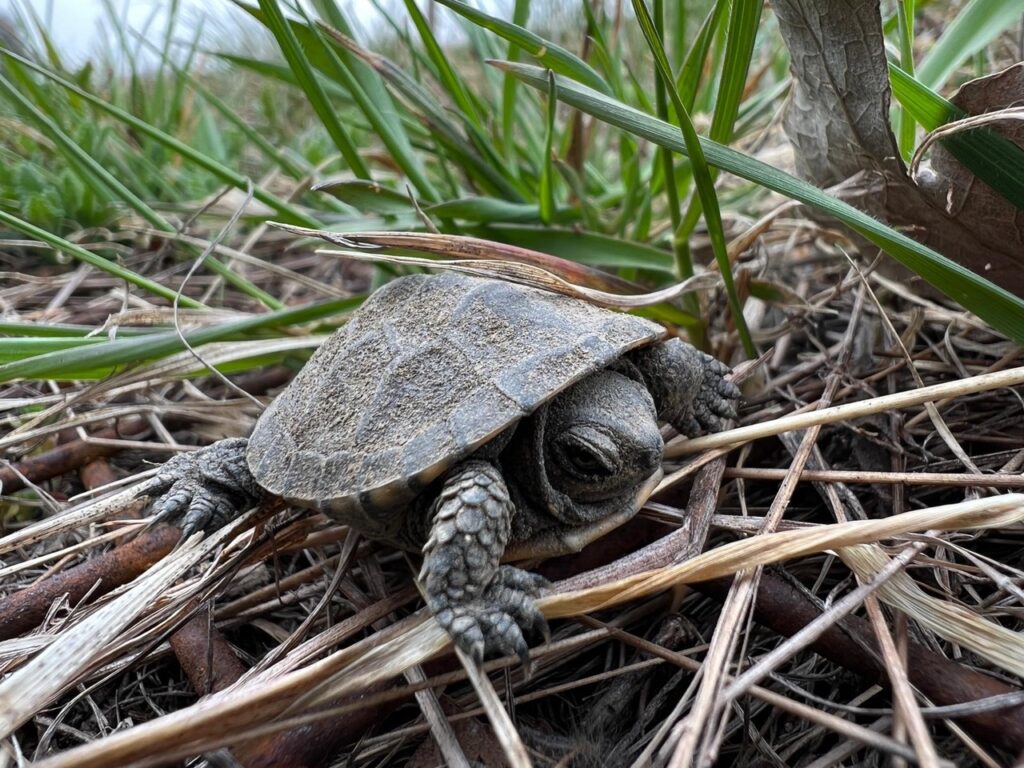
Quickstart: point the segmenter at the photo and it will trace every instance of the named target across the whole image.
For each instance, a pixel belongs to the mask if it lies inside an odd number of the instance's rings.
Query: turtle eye
[[[583,445],[577,445],[569,450],[567,458],[577,472],[584,475],[607,475],[611,474],[611,470],[604,461],[600,454]]]
[[[607,437],[596,430],[576,428],[565,432],[558,441],[558,451],[563,464],[574,475],[583,478],[609,477],[616,473],[618,467],[616,446]]]

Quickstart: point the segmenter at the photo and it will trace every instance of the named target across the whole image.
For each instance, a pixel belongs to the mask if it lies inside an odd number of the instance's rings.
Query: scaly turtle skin
[[[176,456],[161,470],[156,510],[162,517],[183,517],[186,531],[224,522],[270,493],[323,512],[371,537],[425,553],[422,579],[431,610],[460,646],[479,659],[488,651],[527,653],[521,629],[545,626],[532,600],[542,583],[536,576],[499,563],[503,555],[548,556],[576,550],[633,516],[644,493],[659,479],[663,448],[657,421],[667,421],[688,437],[716,429],[735,414],[736,388],[723,378],[729,368],[677,339],[666,340],[662,326],[637,317],[611,312],[575,299],[500,281],[446,273],[401,277],[375,292],[339,331],[325,341],[294,380],[261,416],[250,438],[226,439],[195,453]]]

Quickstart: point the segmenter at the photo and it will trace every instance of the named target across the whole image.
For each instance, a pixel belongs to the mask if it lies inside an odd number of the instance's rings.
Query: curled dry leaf
[[[916,178],[919,186],[936,205],[943,206],[948,215],[965,222],[985,244],[998,245],[998,254],[980,254],[966,266],[1020,295],[1024,292],[1024,212],[994,190],[958,161],[940,141],[932,151],[930,173],[923,173]],[[1024,63],[1018,63],[1000,72],[965,83],[951,100],[955,105],[972,116],[979,116],[1005,109],[1024,105]],[[988,125],[987,129],[996,131],[1020,147],[1024,149],[1024,118],[1016,117]],[[997,258],[1005,252],[1006,258]]]
[[[276,227],[294,234],[322,239],[335,244],[346,246],[346,250],[321,250],[317,253],[365,261],[408,265],[431,269],[444,269],[485,277],[497,278],[583,299],[600,306],[626,309],[643,307],[674,300],[684,294],[717,285],[720,279],[713,272],[699,275],[660,291],[641,293],[641,287],[611,274],[562,258],[524,248],[472,237],[426,233],[367,232],[342,234],[274,222]],[[453,258],[440,260],[420,257],[388,255],[377,252],[382,248],[409,249]]]
[[[470,259],[454,260],[442,260],[344,250],[322,249],[316,253],[358,260],[407,265],[438,270],[448,270],[481,277],[500,279],[585,300],[599,306],[622,309],[639,308],[673,300],[686,293],[715,286],[719,281],[716,275],[709,273],[698,275],[664,289],[648,293],[626,295],[602,291],[573,283],[546,269],[527,263],[515,261]]]

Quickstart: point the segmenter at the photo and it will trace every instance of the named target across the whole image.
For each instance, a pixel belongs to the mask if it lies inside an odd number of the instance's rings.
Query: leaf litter
[[[910,638],[945,653],[949,664],[985,668],[1012,687],[1021,674],[1021,546],[1024,489],[1019,349],[969,318],[929,299],[892,296],[885,278],[870,271],[861,278],[886,298],[888,317],[910,356],[899,356],[876,307],[860,301],[863,285],[827,245],[828,231],[779,220],[761,231],[747,258],[765,280],[794,288],[801,302],[765,304],[755,332],[775,353],[746,371],[746,404],[736,431],[669,446],[669,475],[650,510],[594,551],[542,565],[556,588],[542,603],[554,630],[551,644],[536,646],[531,678],[507,659],[488,663],[491,717],[510,691],[517,701],[514,718],[503,726],[511,750],[537,764],[587,764],[587,719],[605,723],[605,740],[589,750],[629,765],[643,756],[668,762],[684,742],[681,724],[714,717],[715,707],[698,716],[685,689],[713,656],[721,658],[716,693],[780,641],[771,630],[751,624],[740,646],[721,646],[716,602],[695,583],[771,565],[828,604],[881,571],[910,545],[917,550],[874,589],[900,643]],[[263,509],[260,522],[180,547],[122,586],[69,603],[56,599],[36,629],[0,643],[0,710],[8,745],[46,765],[154,764],[227,746],[251,758],[303,723],[314,723],[337,737],[334,763],[377,764],[387,754],[415,766],[425,728],[409,698],[429,690],[440,714],[456,724],[480,718],[479,699],[445,651],[448,639],[419,606],[406,559],[371,543],[359,543],[345,572],[334,571],[347,529],[315,515],[269,518]],[[147,472],[169,452],[247,430],[259,411],[233,393],[210,409],[226,391],[187,352],[95,383],[10,382],[2,393],[10,467],[120,419],[142,417],[149,431],[106,460],[121,478]],[[861,711],[891,710],[885,689],[815,652],[806,641],[742,686],[747,706],[766,742],[781,754],[845,748],[913,758],[915,751],[867,727]],[[73,467],[53,477],[32,478],[29,489],[7,498],[1,576],[8,596],[93,558],[119,540],[140,536],[137,522],[116,522],[139,488],[131,486],[73,503],[82,483]],[[239,680],[202,698],[187,691],[167,640],[199,604],[213,606],[212,625],[257,665]],[[52,315],[62,322],[103,323],[96,307],[118,311],[114,281],[90,274]],[[236,342],[198,348],[204,360],[222,366],[246,359],[251,345],[286,363],[317,343],[313,334],[275,342]],[[926,717],[927,732],[942,755],[1006,755],[1004,744],[979,742],[969,726],[951,730]],[[697,556],[677,563],[678,552],[656,549],[703,499],[714,501],[698,530],[685,531]],[[776,468],[793,483],[776,532],[760,532],[780,480],[742,477],[745,468]],[[623,721],[648,724],[638,731],[616,730],[591,709],[613,685],[630,704]],[[816,428],[817,465],[796,467],[776,434]],[[967,468],[929,421],[914,420],[927,396],[973,465]],[[344,732],[361,695],[377,702],[378,723],[371,735]],[[657,656],[646,640],[679,619],[692,625],[692,634]],[[723,756],[754,748],[739,721],[727,720],[716,748]],[[829,481],[830,473],[915,474],[918,483]],[[36,294],[18,293],[18,312],[30,315],[61,287],[57,280]],[[69,510],[56,517],[32,518],[34,487]],[[292,250],[297,272],[332,273],[338,266]],[[727,358],[736,341],[725,326],[715,325],[717,352]],[[288,273],[251,266],[270,289]],[[51,406],[43,418],[23,406],[34,395]],[[693,478],[722,465],[709,493]],[[974,486],[943,482],[945,475],[976,475]],[[829,377],[836,379],[830,408],[819,408]],[[283,642],[287,650],[265,666],[257,663]],[[984,484],[993,474],[1006,484],[997,492]],[[992,714],[1012,724],[1013,707]],[[842,500],[830,508],[822,485]],[[485,753],[491,731],[476,735]],[[306,278],[292,290],[314,291]],[[201,273],[188,290],[205,289]],[[784,247],[790,259],[769,258]]]

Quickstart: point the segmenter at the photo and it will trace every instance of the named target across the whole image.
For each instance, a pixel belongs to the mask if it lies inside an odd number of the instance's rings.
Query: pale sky
[[[42,20],[59,51],[71,61],[80,63],[105,40],[102,21],[108,14],[105,4],[102,0],[0,0],[0,11],[7,15],[16,15],[19,9],[32,11]],[[109,5],[116,10],[118,18],[125,20],[129,28],[142,32],[149,25],[151,30],[162,34],[165,27],[170,0],[109,0]],[[238,11],[222,0],[180,0],[180,17],[183,21],[194,20],[197,14],[210,14],[224,18],[229,13]]]
[[[49,0],[0,0],[0,15],[14,16],[20,10],[29,9],[44,21],[51,37],[69,64],[82,64],[89,54],[104,44],[106,38],[102,30],[109,5],[116,9],[117,18],[125,20],[130,28],[142,33],[150,24],[148,39],[158,40],[164,32],[170,0]],[[246,21],[246,15],[227,0],[179,0],[179,18],[185,26],[176,37],[183,42],[190,39],[198,18],[205,18],[204,30],[209,30],[214,47],[223,49],[224,35]],[[368,0],[342,0],[341,5],[347,10],[350,22],[365,32],[367,25],[373,30],[380,19]],[[478,4],[501,16],[508,12],[512,0],[488,0]],[[402,0],[384,0],[380,4],[401,19],[406,15]],[[429,4],[429,0],[419,0],[420,8]],[[441,8],[442,19],[450,13]],[[456,32],[456,28],[448,28],[448,32]]]

